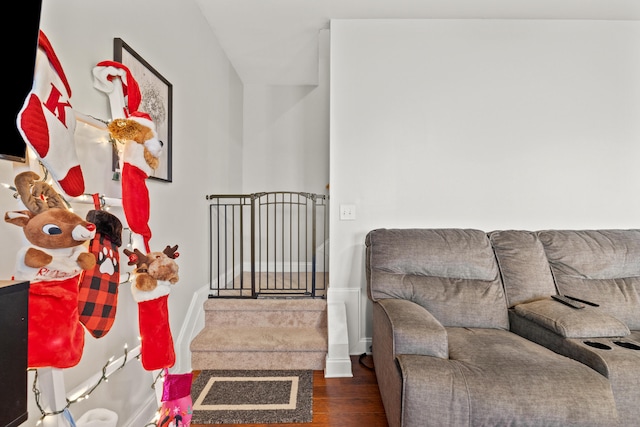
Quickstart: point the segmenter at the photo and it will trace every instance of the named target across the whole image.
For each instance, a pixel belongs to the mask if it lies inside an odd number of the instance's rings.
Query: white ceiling
[[[234,67],[244,84],[289,85],[317,85],[319,32],[330,27],[330,19],[590,19],[613,20],[640,20],[640,0],[196,0]]]

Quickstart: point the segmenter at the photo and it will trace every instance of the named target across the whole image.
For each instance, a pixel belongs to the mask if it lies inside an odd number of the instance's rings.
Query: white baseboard
[[[325,378],[340,377],[352,377],[351,362],[349,352],[349,341],[347,324],[346,307],[344,303],[336,301],[327,303],[328,339],[328,351],[325,363]]]

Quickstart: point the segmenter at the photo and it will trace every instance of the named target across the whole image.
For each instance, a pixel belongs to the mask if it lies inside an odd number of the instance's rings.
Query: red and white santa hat
[[[98,63],[94,69],[95,84],[101,90],[108,93],[113,91],[113,79],[117,77],[121,79],[123,92],[125,99],[124,117],[128,119],[133,120],[151,129],[153,133],[153,138],[148,139],[144,144],[148,151],[156,157],[160,156],[162,147],[162,143],[158,140],[155,124],[148,113],[143,112],[139,110],[142,98],[141,92],[138,84],[128,67],[121,63],[113,61],[107,60]]]
[[[93,71],[94,77],[94,86],[106,93],[113,92],[113,81],[116,77],[121,79],[122,87],[125,98],[125,105],[123,113],[126,118],[134,112],[138,112],[142,98],[139,86],[128,67],[118,62],[107,60],[98,63]]]

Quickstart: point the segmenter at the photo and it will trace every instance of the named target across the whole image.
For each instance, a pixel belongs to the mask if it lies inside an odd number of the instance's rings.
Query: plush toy
[[[76,365],[81,359],[84,343],[84,331],[78,315],[78,285],[81,272],[93,268],[97,262],[95,256],[88,252],[84,243],[93,238],[96,231],[95,225],[67,209],[62,197],[35,173],[28,170],[15,176],[15,186],[27,210],[6,212],[5,222],[22,227],[28,244],[18,251],[14,279],[30,281],[28,312],[28,367],[33,368],[46,367],[67,368]]]
[[[149,371],[172,367],[175,362],[175,354],[168,316],[168,297],[171,286],[179,281],[178,266],[174,259],[180,255],[177,251],[178,245],[172,247],[166,246],[163,252],[150,252],[145,255],[136,248],[133,252],[125,248],[124,252],[129,258],[128,265],[136,265],[134,272],[134,278],[131,289],[134,300],[138,303],[138,316],[141,341],[141,361],[144,368]]]

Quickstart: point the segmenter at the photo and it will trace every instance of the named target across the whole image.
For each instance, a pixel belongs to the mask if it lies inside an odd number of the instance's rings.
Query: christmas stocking
[[[123,210],[129,227],[131,231],[142,236],[144,243],[146,252],[150,252],[149,241],[152,235],[148,222],[150,217],[150,205],[149,192],[147,187],[146,180],[151,170],[147,165],[140,162],[140,157],[142,154],[143,146],[133,141],[129,141],[125,144],[124,155],[124,162],[122,170],[122,200]]]
[[[44,33],[40,30],[36,58],[33,88],[26,98],[23,106],[17,117],[17,127],[26,143],[35,151],[38,157],[64,192],[70,196],[80,196],[84,191],[84,179],[75,148],[74,135],[76,123],[75,114],[70,104],[71,90],[59,61],[52,47]]]
[[[149,194],[146,183],[148,177],[157,166],[158,158],[162,151],[162,144],[158,138],[155,125],[150,115],[139,110],[142,100],[140,89],[138,84],[128,68],[122,64],[114,61],[101,61],[94,69],[94,86],[113,97],[114,86],[112,82],[116,78],[120,79],[123,89],[123,99],[127,100],[122,112],[113,110],[114,121],[108,126],[113,137],[126,142],[120,161],[122,174],[122,199],[123,209],[128,225],[132,232],[140,236],[144,243],[144,249],[149,252],[149,241],[151,237],[151,231],[148,225],[150,210]],[[131,131],[127,124],[127,120],[133,121],[142,126],[144,130],[140,131],[138,126],[138,133]],[[127,119],[118,121],[122,118]]]
[[[193,411],[192,404],[191,391],[192,379],[193,375],[191,372],[179,374],[169,374],[167,369],[165,369],[162,399],[162,403],[157,424],[157,427],[170,427],[175,426],[190,427]]]
[[[67,279],[58,281],[42,281],[32,282],[29,290],[28,317],[28,368],[50,367],[61,368],[68,368],[77,365],[81,359],[84,345],[84,331],[79,319],[77,299],[79,275]]]
[[[120,278],[120,266],[118,249],[121,245],[122,224],[118,218],[108,212],[100,210],[100,204],[96,194],[93,199],[97,209],[88,212],[86,219],[96,225],[96,234],[89,244],[89,251],[95,255],[97,261],[94,268],[83,272],[81,278],[78,299],[78,305],[80,320],[87,330],[96,338],[100,338],[108,333],[115,319],[117,305],[118,289]]]
[[[131,288],[134,299],[138,304],[138,319],[141,342],[141,362],[144,368],[149,371],[172,367],[175,362],[175,351],[170,328],[167,303],[170,290],[170,282],[160,281],[155,289],[148,291],[142,291],[137,288],[134,280]]]

